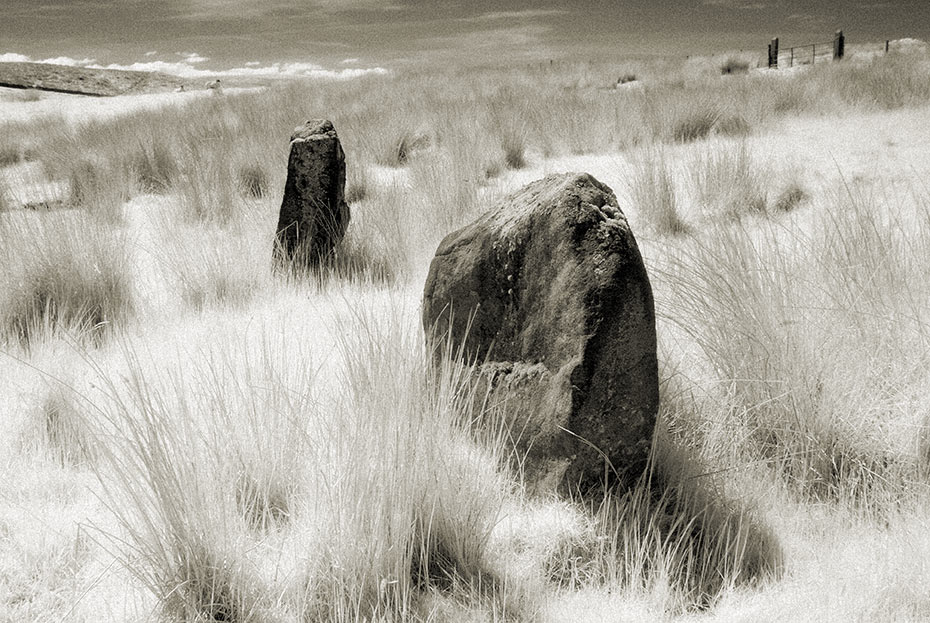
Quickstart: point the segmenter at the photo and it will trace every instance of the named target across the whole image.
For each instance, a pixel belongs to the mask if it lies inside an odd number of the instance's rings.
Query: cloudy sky
[[[275,63],[311,63],[327,67],[391,67],[424,60],[447,61],[512,59],[516,61],[630,55],[709,53],[737,49],[764,50],[770,37],[780,35],[783,45],[831,39],[834,29],[843,28],[850,43],[912,37],[930,40],[930,0],[585,0],[569,1],[405,0],[0,0],[0,57],[42,59],[61,57],[96,60],[100,64],[141,62],[176,63],[211,69]]]

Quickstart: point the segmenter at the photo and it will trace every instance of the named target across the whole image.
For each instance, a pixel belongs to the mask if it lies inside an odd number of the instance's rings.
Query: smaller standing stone
[[[350,210],[344,199],[345,175],[345,161],[343,149],[332,123],[327,120],[311,120],[296,128],[290,139],[290,151],[284,196],[280,211],[277,233],[279,252],[285,260],[299,260],[311,267],[330,255],[345,233],[350,219]]]

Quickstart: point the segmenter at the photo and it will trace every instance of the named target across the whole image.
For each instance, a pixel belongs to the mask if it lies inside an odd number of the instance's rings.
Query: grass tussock
[[[736,143],[720,143],[706,147],[698,151],[691,166],[692,185],[695,191],[697,201],[706,214],[728,218],[739,218],[746,215],[765,214],[768,204],[767,171],[753,154],[750,146],[744,140]]]
[[[262,621],[268,612],[267,586],[248,558],[249,548],[258,545],[251,533],[273,512],[262,504],[273,499],[274,484],[285,477],[292,482],[299,473],[288,460],[300,452],[304,441],[282,410],[301,404],[283,393],[271,396],[252,385],[249,378],[229,379],[226,369],[207,363],[195,379],[205,392],[196,404],[186,398],[188,391],[182,379],[168,379],[160,386],[142,375],[139,361],[130,355],[131,374],[122,385],[105,378],[112,400],[106,413],[123,437],[106,449],[101,476],[115,515],[132,539],[116,545],[130,571],[155,595],[163,614],[184,620],[217,620]],[[256,460],[263,449],[272,451],[260,461]],[[134,483],[145,482],[147,486],[139,489]],[[264,486],[258,491],[248,484]]]
[[[6,340],[26,346],[41,335],[61,331],[95,342],[112,333],[130,318],[134,307],[132,291],[127,270],[128,256],[127,243],[118,235],[100,231],[83,219],[73,219],[49,221],[24,217],[0,222],[0,237],[10,243],[3,247],[4,260],[0,269],[0,332]]]
[[[721,74],[726,75],[741,74],[745,74],[749,72],[750,64],[747,60],[735,57],[729,57],[720,67]]]
[[[800,206],[809,196],[800,183],[795,180],[791,180],[787,185],[778,195],[773,204],[773,209],[777,212],[789,212],[794,210]]]
[[[905,493],[917,474],[916,435],[905,432],[920,430],[918,403],[927,392],[922,377],[907,373],[905,361],[923,360],[926,316],[913,302],[923,297],[923,285],[912,278],[925,268],[913,258],[929,243],[922,232],[888,220],[873,198],[846,191],[836,195],[832,209],[818,215],[812,233],[783,239],[776,224],[751,232],[743,225],[720,226],[675,259],[668,275],[677,294],[670,303],[674,320],[701,349],[720,390],[711,399],[723,417],[697,432],[710,453],[733,456],[737,464],[767,465],[795,490],[814,496],[848,500],[874,508]],[[887,429],[893,423],[902,436],[888,437]]]
[[[265,197],[270,192],[270,181],[268,175],[261,164],[254,163],[239,166],[238,175],[240,194],[244,197],[252,199],[260,199]]]
[[[510,130],[502,136],[502,146],[504,153],[504,163],[507,169],[523,169],[527,164],[525,153],[525,139],[519,130]]]
[[[0,213],[6,212],[12,210],[15,206],[12,194],[5,179],[0,178]]]
[[[21,149],[18,145],[6,144],[0,146],[0,167],[7,167],[18,163],[23,160]]]
[[[69,192],[69,205],[86,211],[103,220],[116,224],[122,221],[122,206],[130,197],[128,190],[131,184],[124,169],[102,159],[83,158],[70,167],[68,184]]]
[[[697,111],[684,117],[677,122],[672,130],[672,134],[675,141],[681,143],[686,143],[695,141],[708,137],[716,122],[717,116],[715,112],[708,110]]]
[[[373,175],[370,167],[363,164],[356,164],[351,166],[347,166],[345,191],[344,196],[346,203],[351,204],[366,200],[374,195],[374,186]]]
[[[40,408],[40,418],[44,425],[44,435],[47,446],[54,460],[63,465],[77,465],[93,460],[95,451],[93,437],[89,434],[87,423],[83,417],[75,400],[65,394],[64,390],[58,389],[49,394]]]
[[[93,429],[79,399],[70,388],[57,384],[49,388],[40,402],[31,414],[21,436],[21,452],[26,456],[45,456],[52,462],[64,468],[81,467],[94,461],[96,456],[96,442]]]
[[[611,492],[587,512],[584,505],[576,507],[574,525],[553,542],[543,558],[543,572],[549,580],[568,592],[595,588],[624,591],[630,595],[660,594],[663,609],[669,614],[711,608],[722,592],[737,587],[756,586],[779,577],[784,569],[783,551],[775,535],[749,501],[734,498],[727,493],[723,484],[698,463],[667,429],[664,423],[660,423],[650,469],[636,486],[626,491]]]
[[[215,248],[198,246],[198,250],[180,262],[173,263],[172,270],[177,282],[181,298],[185,305],[199,311],[215,306],[242,307],[262,291],[263,277],[267,277],[267,271],[263,271],[259,265],[245,263],[225,243],[223,247]],[[242,272],[237,271],[238,266],[246,269]],[[268,258],[259,258],[266,262]]]
[[[20,543],[6,542],[3,547],[4,559],[0,567],[3,573],[5,590],[2,605],[2,613],[11,620],[35,620],[50,616],[66,619],[74,610],[73,588],[77,579],[93,557],[91,540],[83,529],[72,525],[61,525],[62,531],[37,542]],[[3,518],[7,530],[28,529],[36,523],[34,517],[18,518],[10,513]]]
[[[724,112],[719,115],[715,121],[714,128],[718,135],[733,137],[734,136],[745,136],[751,133],[752,129],[751,123],[739,112]]]
[[[309,244],[299,245],[290,253],[285,252],[277,239],[274,244],[274,270],[286,283],[293,284],[311,283],[321,287],[334,283],[352,283],[378,287],[389,285],[404,277],[410,269],[405,262],[408,258],[394,255],[387,248],[383,232],[373,232],[379,237],[371,238],[357,234],[358,227],[349,228],[347,235],[329,254],[322,256]]]
[[[231,166],[227,158],[210,147],[207,143],[191,142],[186,148],[177,177],[176,189],[180,200],[182,217],[189,222],[196,222],[212,225],[227,225],[238,219],[246,211],[247,205],[240,193],[235,177],[231,173]]]
[[[221,348],[184,379],[171,373],[158,380],[138,358],[128,353],[129,373],[123,380],[103,378],[109,396],[108,419],[123,437],[108,447],[101,472],[113,510],[131,539],[119,546],[124,563],[157,597],[166,615],[258,621],[272,611],[319,621],[412,615],[427,591],[451,596],[481,585],[485,594],[506,590],[488,561],[487,543],[507,488],[494,454],[476,444],[465,427],[469,416],[460,398],[460,382],[448,372],[431,378],[421,357],[411,356],[424,348],[399,328],[374,317],[352,318],[357,334],[341,345],[347,393],[318,400],[313,368],[286,362],[289,347],[265,342],[254,362],[245,351],[232,361]],[[269,546],[290,552],[299,543],[301,555],[279,557],[278,569],[255,566],[252,557]],[[200,389],[193,395],[187,383]]]
[[[171,188],[179,174],[179,166],[176,160],[176,151],[165,139],[157,138],[153,134],[149,140],[140,140],[131,153],[128,165],[134,176],[141,192],[161,194],[165,193]]]
[[[255,218],[246,218],[224,226],[191,223],[186,220],[186,206],[182,203],[178,208],[181,214],[168,210],[158,223],[159,251],[156,257],[159,265],[171,286],[186,306],[199,311],[216,307],[241,308],[265,292],[272,281],[271,252],[273,245],[269,228],[258,224]]]
[[[7,122],[0,125],[0,168],[8,167],[25,162],[36,160],[36,151],[35,146],[38,139],[33,124],[21,122]]]
[[[399,131],[393,139],[386,143],[376,161],[383,166],[396,167],[407,166],[417,153],[429,147],[431,141],[429,135],[425,132],[408,130],[404,129]]]
[[[492,108],[490,122],[493,127],[493,131],[499,135],[500,144],[503,155],[503,164],[508,169],[522,169],[527,165],[526,154],[529,132],[525,116],[520,114],[519,109],[501,107]],[[506,98],[503,104],[509,104]]]
[[[870,63],[843,63],[836,67],[818,66],[811,80],[815,82],[818,91],[830,93],[840,105],[869,109],[892,109],[925,104],[930,96],[928,81],[930,77],[930,65],[923,54],[890,54],[874,58]]]
[[[690,228],[680,215],[680,200],[675,181],[675,175],[669,158],[661,146],[652,146],[642,150],[635,155],[635,160],[632,170],[632,179],[628,181],[631,198],[637,212],[655,233],[665,235],[679,235],[688,233]]]
[[[407,273],[407,267],[403,265],[386,250],[358,235],[349,235],[336,250],[330,262],[326,264],[321,275],[324,280],[332,278],[345,282],[366,283],[377,287],[394,283]]]

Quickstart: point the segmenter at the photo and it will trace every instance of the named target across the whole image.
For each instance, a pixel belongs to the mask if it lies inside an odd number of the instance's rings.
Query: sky
[[[832,39],[834,30],[844,29],[848,44],[903,38],[930,39],[930,0],[586,0],[568,1],[413,0],[0,0],[0,60],[46,60],[194,72],[226,69],[341,72],[347,76],[375,68],[389,68],[424,62],[515,62],[637,56],[707,54],[743,49],[764,52],[769,39],[779,35],[782,46]]]

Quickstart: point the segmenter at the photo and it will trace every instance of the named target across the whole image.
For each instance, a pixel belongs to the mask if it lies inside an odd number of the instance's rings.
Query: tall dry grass
[[[833,496],[875,507],[914,491],[923,459],[919,454],[927,380],[915,370],[925,356],[928,317],[920,302],[928,293],[919,275],[926,269],[922,261],[928,241],[918,224],[927,221],[926,198],[920,201],[912,224],[893,209],[899,202],[846,188],[835,193],[825,210],[816,213],[808,227],[787,229],[777,222],[725,225],[704,233],[674,256],[662,278],[670,283],[669,317],[700,350],[715,388],[706,406],[721,414],[713,420],[686,422],[703,441],[709,456],[732,456],[734,461],[767,465],[796,489],[817,496]]]
[[[680,214],[681,200],[675,173],[669,158],[661,144],[657,145],[653,144],[632,153],[633,163],[631,176],[627,181],[631,198],[641,219],[657,234],[681,235],[689,232],[690,228]]]
[[[867,193],[845,187],[831,195],[772,184],[772,167],[748,147],[753,136],[784,115],[909,106],[924,96],[926,65],[921,59],[888,57],[863,66],[835,64],[792,75],[720,74],[720,58],[658,74],[636,64],[639,86],[616,90],[616,67],[588,64],[473,72],[412,73],[343,83],[293,84],[263,93],[208,98],[178,110],[139,112],[109,123],[35,122],[35,153],[53,179],[68,180],[74,211],[50,214],[0,213],[0,313],[5,351],[63,375],[48,358],[57,336],[86,335],[87,360],[66,370],[82,393],[48,392],[32,402],[35,419],[10,465],[28,474],[23,454],[37,446],[64,475],[91,469],[116,524],[101,521],[105,546],[154,597],[159,613],[182,620],[547,620],[554,605],[574,598],[646,603],[649,618],[723,614],[759,603],[786,611],[805,595],[795,583],[821,576],[819,564],[841,549],[823,526],[885,542],[911,539],[923,513],[930,440],[926,402],[927,190]],[[469,385],[461,370],[428,370],[416,312],[420,277],[439,239],[493,201],[510,171],[552,156],[630,149],[636,216],[654,230],[643,236],[660,315],[663,372],[662,429],[655,445],[653,479],[600,503],[524,499],[503,438],[477,435]],[[331,116],[343,140],[352,183],[353,226],[335,261],[320,274],[275,274],[271,265],[274,219],[286,171],[287,137],[297,122]],[[82,601],[93,558],[113,559],[87,542],[66,551],[55,538],[35,559],[32,604],[73,582],[72,605]],[[882,585],[855,592],[920,612],[922,565],[900,547],[903,579],[883,570]],[[152,312],[148,279],[183,304]],[[7,612],[66,616],[60,603],[26,608],[6,601]],[[692,218],[688,200],[709,207],[705,219]],[[156,208],[164,214],[152,233],[143,224]],[[263,326],[261,341],[232,338]],[[145,324],[132,322],[144,290]],[[844,576],[832,589],[863,588]],[[864,546],[870,565],[883,555]],[[126,197],[159,193],[127,206]]]
[[[765,214],[769,205],[768,183],[773,167],[762,163],[745,141],[734,143],[721,143],[707,146],[696,153],[690,167],[690,172],[697,202],[705,214],[712,215],[710,219],[737,218],[744,215]]]
[[[625,149],[649,139],[685,144],[715,136],[744,137],[782,115],[910,106],[926,101],[927,63],[920,55],[893,54],[867,62],[818,65],[791,76],[762,71],[720,77],[716,58],[706,63],[690,62],[651,73],[644,66],[637,88],[613,88],[617,82],[611,65],[563,64],[507,70],[409,72],[399,77],[370,77],[354,81],[281,86],[266,93],[207,98],[187,104],[182,111],[144,111],[104,122],[89,121],[72,128],[54,118],[16,128],[7,151],[27,150],[47,166],[51,179],[69,180],[74,203],[81,205],[90,194],[106,207],[142,192],[166,192],[184,196],[193,219],[222,221],[238,210],[240,195],[276,196],[282,186],[288,134],[306,118],[329,116],[341,134],[350,168],[384,166],[403,169],[443,162],[444,183],[429,188],[462,187],[453,193],[460,198],[510,168],[519,168],[534,158]],[[370,183],[351,185],[355,198],[362,187],[375,191]]]
[[[120,233],[103,230],[75,214],[52,220],[29,214],[10,214],[7,218],[0,219],[0,258],[0,334],[7,344],[28,347],[34,340],[53,333],[68,333],[81,339],[97,341],[115,332],[131,318],[134,305],[129,270],[128,242]]]
[[[131,352],[127,353],[128,371],[121,379],[98,369],[107,398],[98,406],[112,431],[97,467],[111,508],[126,536],[113,535],[120,558],[157,597],[163,613],[188,620],[200,617],[260,621],[277,616],[342,621],[373,617],[417,617],[426,592],[456,595],[479,587],[495,607],[519,609],[520,596],[512,596],[504,577],[488,565],[487,545],[500,508],[510,492],[492,445],[480,446],[468,431],[470,417],[456,372],[428,372],[421,338],[396,324],[397,316],[349,318],[353,332],[341,342],[340,390],[318,379],[310,358],[295,366],[295,346],[265,338],[258,351],[216,347],[194,367],[160,374]]]

